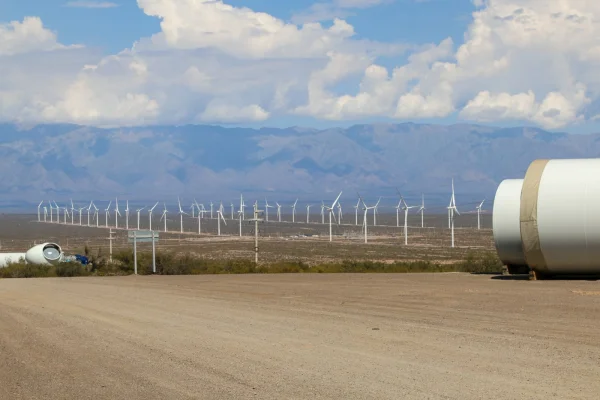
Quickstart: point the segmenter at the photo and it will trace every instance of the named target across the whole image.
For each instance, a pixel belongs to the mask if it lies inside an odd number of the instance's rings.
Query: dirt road
[[[0,399],[411,399],[597,399],[600,394],[600,282],[558,281],[531,282],[458,274],[382,275],[314,275],[151,277],[0,280]]]

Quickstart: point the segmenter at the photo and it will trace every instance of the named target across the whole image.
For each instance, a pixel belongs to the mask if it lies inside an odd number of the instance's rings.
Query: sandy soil
[[[600,312],[600,288],[598,282],[578,281],[528,282],[462,274],[421,274],[413,275],[311,275],[144,277],[0,280],[0,399],[15,399],[435,399],[597,399],[600,392]]]

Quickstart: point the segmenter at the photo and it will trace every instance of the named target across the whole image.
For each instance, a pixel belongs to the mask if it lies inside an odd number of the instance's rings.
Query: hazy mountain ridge
[[[279,129],[275,128],[250,129],[200,125],[196,126],[124,128],[102,129],[71,125],[40,125],[27,130],[8,124],[0,125],[0,186],[4,203],[23,200],[78,198],[108,198],[117,195],[140,199],[174,199],[178,196],[227,199],[242,192],[262,197],[266,192],[283,201],[298,197],[308,200],[332,197],[332,193],[343,189],[351,198],[358,189],[367,196],[393,195],[397,186],[410,198],[417,199],[422,191],[437,199],[447,196],[451,177],[455,179],[458,197],[468,201],[483,197],[492,198],[498,183],[503,179],[522,176],[530,162],[536,158],[596,157],[600,155],[600,134],[574,135],[547,132],[536,128],[497,128],[465,124],[446,126],[405,123],[401,124],[378,124],[319,130],[298,128]]]

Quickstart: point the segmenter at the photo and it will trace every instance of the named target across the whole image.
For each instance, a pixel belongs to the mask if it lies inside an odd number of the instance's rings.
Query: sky
[[[498,126],[531,125],[549,130],[579,133],[599,132],[600,100],[600,3],[596,0],[325,0],[105,0],[11,0],[0,2],[0,121],[20,124],[69,123],[97,126],[128,126],[203,123],[243,126],[293,126],[329,127],[374,122],[478,123]]]

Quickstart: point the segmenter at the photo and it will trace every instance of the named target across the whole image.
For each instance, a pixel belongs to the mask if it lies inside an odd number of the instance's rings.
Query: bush
[[[477,274],[501,273],[503,265],[495,252],[488,252],[477,254],[477,255],[472,252],[469,252],[465,260],[457,265],[459,271]]]

